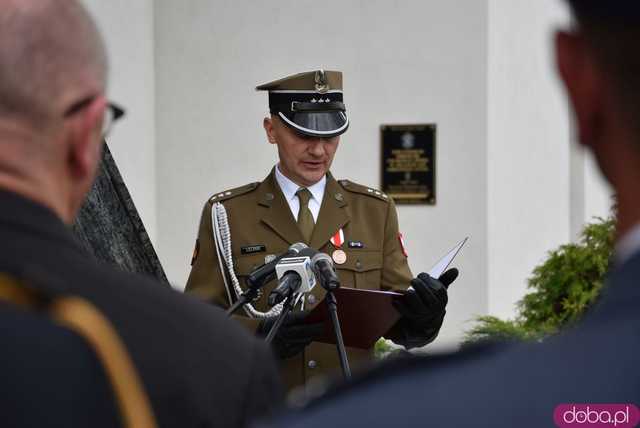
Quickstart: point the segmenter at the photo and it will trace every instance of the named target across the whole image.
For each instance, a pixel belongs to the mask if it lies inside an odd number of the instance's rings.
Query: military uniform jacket
[[[243,427],[278,406],[281,392],[280,377],[268,348],[235,323],[227,321],[223,312],[194,298],[175,291],[145,276],[125,273],[95,261],[81,246],[66,226],[49,209],[15,194],[0,190],[0,272],[30,279],[35,290],[54,295],[76,295],[93,303],[112,322],[126,347],[148,393],[159,427]],[[41,376],[45,367],[50,367],[50,361],[41,364],[27,383],[37,386],[36,373]],[[57,357],[41,353],[39,357],[45,360]],[[37,398],[43,394],[31,394]]]
[[[400,239],[396,210],[392,200],[381,192],[344,180],[337,181],[328,173],[324,196],[309,246],[331,255],[336,248],[329,240],[342,228],[344,234],[344,242],[341,247],[347,254],[346,263],[335,266],[342,285],[346,287],[379,290],[406,289],[412,277]],[[211,212],[214,203],[222,202],[228,214],[235,271],[244,290],[244,277],[265,262],[265,256],[283,254],[291,244],[305,241],[276,180],[274,170],[262,183],[254,183],[212,196],[204,206],[190,274],[186,289],[223,307],[228,307],[229,303],[218,261],[213,236]],[[338,374],[340,365],[335,345],[312,343],[302,354],[285,361],[284,376],[288,386],[301,385],[316,374]],[[305,310],[312,310],[324,297],[325,292],[319,285],[306,297]],[[347,348],[351,366],[370,357],[372,352]],[[266,302],[268,294],[275,284],[275,280],[264,292],[261,299],[254,304],[257,310],[265,311],[269,309]]]

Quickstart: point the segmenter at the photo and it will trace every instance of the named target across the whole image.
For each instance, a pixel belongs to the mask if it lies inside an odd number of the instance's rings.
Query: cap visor
[[[286,124],[298,132],[305,135],[326,138],[336,136],[342,134],[347,130],[349,123],[346,113],[341,111],[320,111],[318,112],[298,112],[289,117],[280,112],[279,116]]]

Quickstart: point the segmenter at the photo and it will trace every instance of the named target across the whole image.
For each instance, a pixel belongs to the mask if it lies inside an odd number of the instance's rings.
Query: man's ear
[[[602,107],[603,100],[599,69],[594,61],[593,54],[582,36],[573,33],[558,31],[555,36],[556,62],[557,69],[566,89],[574,111],[578,134],[580,143],[592,147],[601,132],[599,115]]]
[[[73,130],[71,134],[71,142],[68,154],[68,161],[71,173],[77,178],[85,178],[89,176],[93,179],[96,169],[101,157],[102,139],[101,132],[106,106],[106,101],[102,96],[95,100],[78,116],[73,125]]]
[[[265,117],[263,121],[263,126],[265,130],[269,144],[276,144],[277,140],[275,134],[273,119],[269,118],[270,117]]]

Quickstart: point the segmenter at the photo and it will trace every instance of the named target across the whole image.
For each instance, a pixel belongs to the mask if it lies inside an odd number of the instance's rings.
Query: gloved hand
[[[455,267],[444,272],[437,280],[424,273],[419,274],[411,283],[412,289],[407,290],[402,298],[394,302],[394,305],[403,317],[394,328],[391,339],[409,349],[415,347],[423,346],[435,339],[443,322],[446,311],[445,309],[448,302],[447,287],[458,277],[458,271]]]
[[[290,358],[302,352],[306,347],[323,333],[324,327],[322,323],[305,324],[304,320],[308,313],[303,311],[293,311],[288,314],[273,339],[271,343],[275,353],[280,359],[285,359]],[[275,317],[269,319],[263,320],[260,324],[257,332],[258,336],[267,337],[277,318]]]

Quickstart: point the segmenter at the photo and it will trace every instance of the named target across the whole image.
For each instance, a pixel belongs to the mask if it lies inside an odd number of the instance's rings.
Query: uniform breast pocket
[[[234,259],[235,269],[236,275],[239,277],[245,277],[254,270],[258,267],[264,264],[264,254],[260,254],[256,255],[246,255],[240,256]]]
[[[345,263],[341,265],[336,265],[337,272],[343,286],[355,288],[376,290],[380,289],[382,269],[382,252],[378,251],[356,250],[346,251],[347,259]]]

